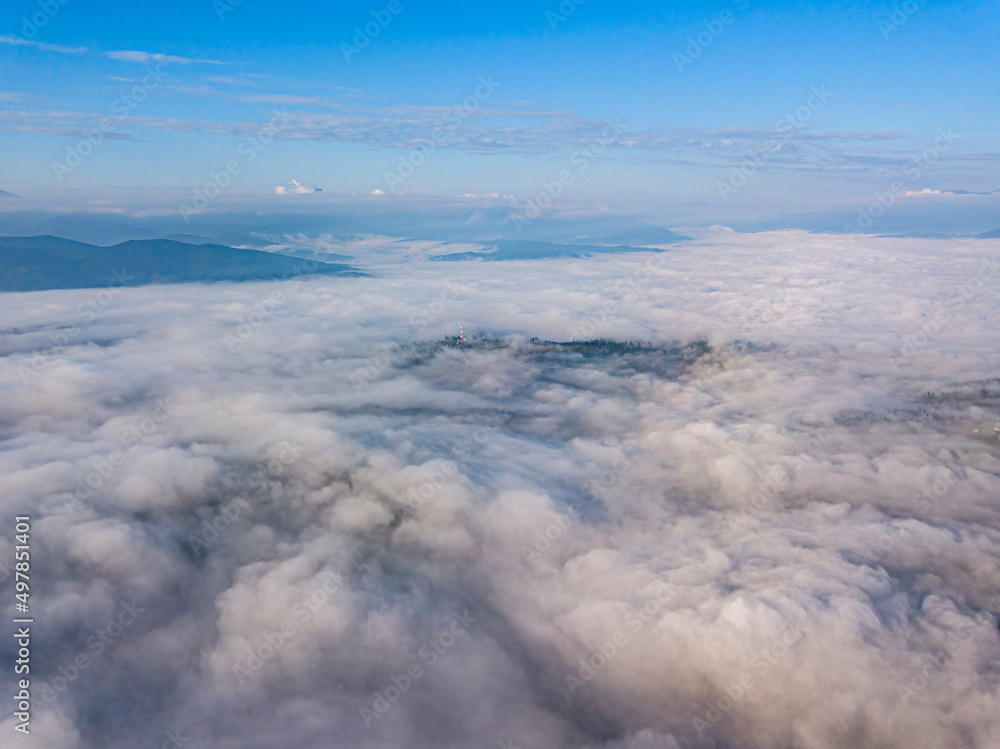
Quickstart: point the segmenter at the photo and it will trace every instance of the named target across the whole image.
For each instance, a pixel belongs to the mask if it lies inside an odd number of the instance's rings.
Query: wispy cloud
[[[17,36],[0,36],[0,44],[6,44],[16,46],[31,47],[43,51],[54,52],[62,54],[82,54],[87,52],[87,48],[83,47],[69,47],[30,40]]]
[[[774,129],[762,125],[718,128],[630,130],[625,122],[617,135],[608,133],[608,122],[565,110],[520,107],[508,104],[482,107],[462,115],[459,127],[454,106],[376,106],[332,100],[324,97],[267,92],[233,92],[201,86],[189,87],[174,85],[173,90],[194,96],[208,96],[269,107],[296,107],[278,137],[283,140],[355,143],[378,149],[416,150],[427,145],[435,132],[445,130],[448,136],[440,147],[475,154],[520,154],[537,155],[584,149],[601,138],[608,150],[598,158],[679,165],[726,167],[750,157],[776,138]],[[901,168],[913,155],[895,145],[907,141],[906,132],[886,130],[816,131],[804,129],[784,134],[769,158],[768,168],[803,171],[876,173],[891,168]],[[129,126],[171,132],[194,132],[224,135],[253,135],[260,127],[256,120],[211,121],[169,117],[130,117]],[[0,129],[51,132],[54,125],[50,112],[0,112]],[[94,114],[63,112],[57,114],[60,129],[91,124]]]
[[[193,58],[140,51],[133,51],[121,50],[106,52],[105,56],[115,60],[126,62],[133,62],[143,64],[154,63],[177,64],[192,64],[197,63],[219,65],[227,64],[220,61]]]
[[[234,97],[236,101],[248,103],[261,103],[278,106],[315,105],[324,105],[323,100],[319,97],[300,96],[288,94],[248,94]]]
[[[208,82],[236,86],[247,86],[254,84],[250,81],[244,80],[234,76],[201,76],[201,79]]]
[[[904,193],[902,197],[975,197],[990,196],[1000,194],[1000,190],[986,191],[950,190],[944,190],[928,188],[920,190],[912,190]]]

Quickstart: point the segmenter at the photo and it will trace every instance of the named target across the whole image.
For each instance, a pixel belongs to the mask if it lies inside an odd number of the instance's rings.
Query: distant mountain
[[[663,250],[629,246],[607,246],[564,244],[525,240],[499,240],[490,243],[489,249],[481,251],[472,251],[434,256],[430,260],[446,261],[480,260],[489,261],[530,260],[561,257],[572,257],[577,258],[597,254],[615,254],[637,252],[663,252]]]
[[[307,273],[302,261],[276,254],[214,245],[195,245],[167,240],[133,240],[105,248],[49,236],[33,237],[0,237],[0,291],[29,291],[53,289],[105,287],[114,281],[116,273],[124,276],[126,285],[166,284],[192,282],[242,281],[279,279]],[[365,275],[358,270],[347,265],[320,263],[308,275]]]
[[[1000,189],[988,191],[982,191],[978,192],[961,189],[956,189],[952,190],[942,190],[942,192],[946,194],[950,193],[956,195],[970,195],[987,196],[1000,193]]]
[[[307,259],[315,259],[324,258],[319,262],[326,262],[330,261],[339,262],[348,262],[354,260],[353,256],[346,255],[329,252],[322,252],[311,250],[287,249],[279,250],[279,254],[287,257],[291,257]]]
[[[170,240],[194,245],[217,244],[233,247],[247,247],[262,248],[271,246],[275,243],[265,238],[231,232],[226,234],[212,238],[188,234],[172,234],[164,238]]]
[[[508,223],[503,226],[503,232],[497,239],[519,239],[567,244],[597,245],[640,246],[671,244],[690,239],[675,232],[628,217],[607,216],[592,218],[560,219],[538,219],[520,226],[520,231],[515,233],[515,225]],[[480,233],[480,237],[490,235]]]
[[[885,234],[875,235],[881,238],[903,238],[926,239],[953,239],[960,238],[964,235],[956,234],[946,234],[931,232],[909,232],[911,233]]]
[[[570,243],[581,241],[589,244],[612,245],[623,245],[647,247],[688,241],[690,237],[684,236],[668,230],[657,227],[649,227],[648,229],[632,231],[593,234],[581,240],[575,240]]]
[[[17,198],[20,197],[12,193],[0,189],[0,198]]]
[[[106,246],[130,240],[158,238],[164,234],[143,227],[139,221],[113,214],[90,214],[83,212],[59,213],[32,211],[0,212],[0,235],[23,237],[45,236],[70,237],[77,241]]]
[[[194,245],[217,244],[221,240],[190,234],[175,233],[161,238],[171,241]]]
[[[673,231],[629,217],[605,215],[564,218],[539,217],[532,220],[514,220],[518,214],[512,212],[510,206],[471,211],[467,213],[457,212],[445,216],[432,214],[422,215],[410,214],[378,217],[374,228],[366,230],[352,229],[353,234],[373,233],[419,239],[452,242],[477,242],[507,240],[539,241],[559,244],[657,246],[684,241],[690,239]]]
[[[507,203],[470,208],[465,201],[436,203],[365,200],[328,204],[321,213],[276,211],[270,202],[264,210],[200,213],[186,222],[177,214],[134,215],[128,212],[116,213],[59,212],[36,210],[10,210],[24,201],[13,200],[2,203],[7,210],[0,212],[0,236],[55,235],[105,247],[129,240],[165,238],[192,244],[212,243],[230,247],[258,249],[275,243],[286,244],[285,237],[317,237],[323,235],[336,240],[375,236],[446,242],[476,242],[502,240],[529,240],[565,244],[654,246],[670,244],[688,239],[674,232],[632,217],[597,213],[573,217],[551,218],[544,215],[525,222],[511,220],[518,213]]]
[[[636,225],[621,229],[606,231],[596,231],[586,236],[585,241],[590,244],[643,246],[671,244],[691,239],[667,229],[646,224],[636,224]]]
[[[190,234],[171,234],[166,239],[194,245],[219,244],[226,246],[238,248],[270,248],[268,252],[288,257],[307,259],[328,263],[344,262],[349,263],[354,260],[352,256],[317,250],[305,249],[290,249],[283,243],[248,234],[227,233],[214,239]]]
[[[862,230],[865,234],[896,235],[931,234],[960,236],[973,234],[985,226],[993,225],[997,221],[996,203],[985,199],[960,200],[930,197],[897,201],[891,211],[886,211],[873,225]],[[737,232],[748,233],[788,230],[801,230],[809,232],[841,234],[857,230],[858,212],[855,208],[808,213],[779,215],[759,220],[734,220],[725,224]]]
[[[1000,238],[1000,229],[997,229],[990,231],[977,235],[976,234],[976,238],[981,239],[989,239]]]

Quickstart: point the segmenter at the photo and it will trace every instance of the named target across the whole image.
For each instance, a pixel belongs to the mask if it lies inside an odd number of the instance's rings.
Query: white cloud
[[[289,187],[283,186],[278,186],[274,187],[275,193],[279,195],[295,195],[310,194],[323,191],[319,188],[315,188],[307,183],[301,183],[293,179],[288,183]]]
[[[907,191],[902,195],[905,197],[930,197],[955,196],[957,193],[928,188],[923,188],[922,190],[914,191],[913,190]]]
[[[423,244],[385,237],[353,242],[350,253],[378,270],[367,278],[122,289],[91,323],[76,314],[95,290],[2,295],[0,510],[33,517],[34,571],[47,583],[33,595],[41,654],[35,694],[80,652],[97,660],[51,706],[52,745],[158,745],[167,726],[218,748],[327,747],[333,731],[343,746],[486,746],[626,748],[960,746],[991,749],[1000,735],[1000,700],[996,689],[1000,468],[993,429],[1000,403],[997,271],[980,274],[998,244],[987,240],[925,241],[778,232],[744,235],[716,229],[669,253],[515,263],[378,263],[386,248],[420,258]],[[704,355],[648,351],[608,357],[531,350],[530,335],[713,343]],[[467,333],[511,333],[510,347],[463,350],[394,345],[405,331],[424,343],[455,334],[461,321]],[[145,613],[98,657],[86,641],[133,598]],[[385,711],[367,729],[360,711],[393,686]],[[81,500],[65,498],[89,479],[100,485]],[[230,354],[221,336],[244,334],[248,337]],[[154,417],[157,398],[173,404],[167,419]],[[240,690],[234,667],[253,668]],[[479,621],[451,628],[466,611]],[[284,303],[261,306],[279,290]]]
[[[0,44],[31,47],[43,51],[54,52],[62,54],[82,54],[87,52],[86,47],[69,47],[30,40],[17,36],[0,36]]]
[[[119,50],[106,52],[105,56],[115,60],[126,62],[133,62],[143,64],[153,63],[182,64],[186,65],[196,63],[223,65],[227,63],[213,60],[191,58],[138,51]]]
[[[319,97],[310,97],[285,94],[248,94],[234,97],[235,100],[246,103],[264,103],[279,106],[289,105],[287,106],[318,104],[322,104],[323,100]]]
[[[927,188],[917,191],[908,191],[903,194],[904,197],[972,197],[972,198],[1000,193],[1000,190],[975,192],[971,191],[963,190],[950,191]]]

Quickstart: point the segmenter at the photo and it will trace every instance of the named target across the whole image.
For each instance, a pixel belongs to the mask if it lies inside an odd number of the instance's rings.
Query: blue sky
[[[530,199],[568,170],[571,180],[557,198],[621,208],[675,200],[727,210],[814,210],[861,200],[900,178],[907,192],[974,191],[998,190],[999,2],[860,4],[850,7],[745,1],[694,3],[519,2],[473,4],[390,2],[277,4],[254,0],[186,0],[162,5],[14,0],[6,5],[0,30],[0,188],[17,193],[102,187],[146,187],[172,194],[201,188],[233,159],[240,166],[225,187],[234,196],[263,196],[322,188],[325,194],[403,193],[410,196],[507,194]],[[248,163],[245,144],[283,107],[288,120]],[[105,137],[68,172],[52,164],[73,164],[72,153],[104,117],[111,121]],[[403,181],[386,178],[419,148],[433,143],[436,131],[440,141]],[[369,21],[379,32],[363,49],[343,51]],[[936,151],[915,176],[911,165],[937,141]],[[479,86],[480,97],[468,112],[455,111]],[[775,130],[787,114],[796,127]],[[621,130],[608,134],[608,121],[621,123]],[[39,29],[22,21],[45,20]],[[955,136],[942,144],[941,130]]]

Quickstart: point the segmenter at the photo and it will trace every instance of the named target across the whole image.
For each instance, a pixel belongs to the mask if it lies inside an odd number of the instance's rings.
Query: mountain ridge
[[[272,253],[213,244],[195,245],[164,239],[130,240],[106,247],[45,235],[32,237],[0,237],[0,291],[34,291],[76,288],[100,288],[115,283],[135,286],[156,284],[230,282],[273,280],[300,275],[332,275],[353,276],[366,275],[358,269],[348,265],[316,262],[316,267],[308,271],[304,261]]]

